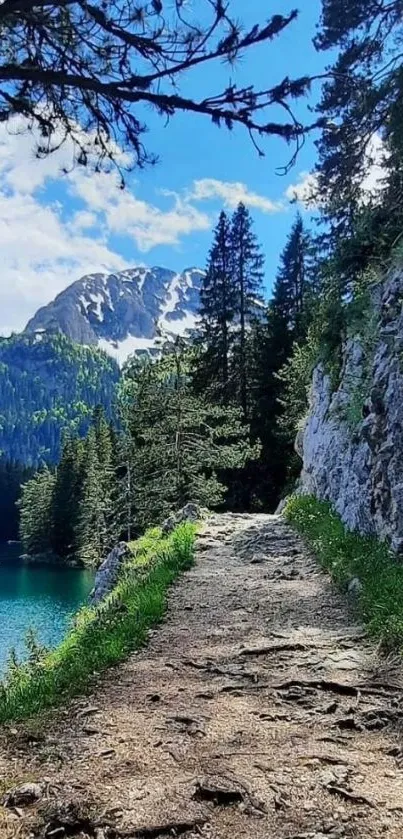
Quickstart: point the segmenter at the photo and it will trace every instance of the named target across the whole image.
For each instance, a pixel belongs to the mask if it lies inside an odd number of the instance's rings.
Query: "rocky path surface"
[[[0,837],[22,837],[118,839],[161,839],[174,836],[208,839],[320,839],[341,837],[402,839],[403,833],[403,685],[397,665],[381,660],[352,616],[346,599],[337,594],[297,537],[279,517],[222,515],[213,517],[198,540],[197,565],[171,590],[168,618],[151,636],[148,647],[102,678],[97,693],[49,716],[46,722],[12,726],[0,734],[0,783],[3,790],[25,781],[38,783],[39,800],[28,807],[16,801],[0,811]]]

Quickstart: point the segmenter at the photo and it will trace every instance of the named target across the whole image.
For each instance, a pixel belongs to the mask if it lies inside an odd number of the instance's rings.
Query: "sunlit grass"
[[[97,674],[127,657],[131,651],[145,643],[148,628],[161,620],[165,611],[167,590],[177,576],[192,565],[195,528],[192,524],[180,524],[172,534],[165,537],[159,529],[152,529],[137,541],[130,544],[131,556],[123,569],[116,587],[98,607],[85,607],[80,610],[69,633],[56,649],[43,655],[32,656],[28,662],[21,664],[12,661],[4,680],[0,685],[0,722],[25,718],[34,715],[43,709],[62,702],[67,698],[88,690]]]
[[[399,563],[386,544],[372,537],[366,537],[347,530],[339,517],[327,502],[322,502],[311,496],[294,496],[289,501],[285,510],[286,518],[307,540],[323,567],[327,569],[340,587],[346,589],[351,578],[358,578],[363,589],[358,597],[358,604],[361,616],[370,634],[381,640],[385,649],[403,651],[403,565]]]

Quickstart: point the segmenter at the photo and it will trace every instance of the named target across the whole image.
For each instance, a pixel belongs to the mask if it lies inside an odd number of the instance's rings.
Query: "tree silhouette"
[[[310,81],[307,77],[294,80],[285,78],[272,88],[239,87],[231,83],[223,90],[195,98],[181,93],[180,81],[187,71],[225,59],[232,64],[238,56],[258,44],[269,42],[284,31],[297,18],[296,10],[284,16],[276,13],[268,22],[257,23],[246,31],[230,14],[231,0],[199,0],[198,9],[201,24],[183,0],[168,4],[158,0],[142,3],[137,0],[30,0],[5,0],[0,5],[0,120],[4,121],[15,115],[23,116],[31,128],[39,125],[40,137],[36,150],[37,156],[44,157],[70,139],[74,142],[75,161],[85,165],[91,162],[96,168],[114,162],[122,170],[156,160],[143,143],[145,106],[151,107],[166,120],[178,112],[203,115],[230,129],[237,124],[244,126],[257,146],[259,137],[275,135],[297,142],[304,129],[292,114],[289,101],[307,92]],[[286,115],[285,121],[271,121],[267,115],[272,105],[277,114],[280,106]],[[130,166],[122,156],[122,148],[131,154]]]

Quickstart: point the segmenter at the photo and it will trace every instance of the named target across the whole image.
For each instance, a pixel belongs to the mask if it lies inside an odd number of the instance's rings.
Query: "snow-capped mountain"
[[[184,334],[195,327],[199,302],[199,289],[204,272],[196,268],[189,268],[179,273],[160,267],[139,266],[134,268],[111,274],[98,273],[86,275],[63,291],[49,304],[39,309],[24,329],[26,333],[61,332],[77,343],[96,346],[106,351],[121,363],[132,353],[141,350],[154,350],[164,337]]]

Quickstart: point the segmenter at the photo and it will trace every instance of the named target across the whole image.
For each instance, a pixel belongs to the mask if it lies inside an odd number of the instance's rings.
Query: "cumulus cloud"
[[[141,251],[145,252],[160,244],[176,245],[182,237],[195,231],[208,229],[211,224],[210,217],[179,197],[170,198],[170,207],[164,210],[151,203],[139,200],[133,192],[120,190],[116,171],[95,175],[82,168],[72,169],[72,149],[67,145],[43,160],[36,159],[32,149],[32,137],[12,126],[7,128],[3,124],[0,128],[0,246],[2,257],[2,271],[0,283],[0,335],[21,330],[37,308],[45,304],[70,283],[89,272],[122,270],[129,267],[127,260],[111,246],[111,236],[116,233],[131,237]],[[50,186],[57,194],[63,169],[71,169],[70,174],[64,176],[63,187],[70,195],[70,200],[63,205],[44,196],[44,189]]]
[[[132,240],[138,251],[146,254],[158,245],[177,246],[186,236],[211,229],[216,219],[217,204],[233,209],[241,201],[250,208],[265,213],[274,213],[284,209],[282,204],[250,190],[245,183],[222,181],[210,178],[195,180],[190,188],[178,193],[161,189],[153,201],[138,198],[137,184],[121,191],[117,170],[94,174],[82,167],[74,167],[74,149],[70,141],[44,159],[35,158],[35,133],[23,131],[21,119],[0,125],[0,246],[2,257],[2,277],[0,281],[0,335],[21,330],[37,308],[47,303],[66,286],[84,274],[92,272],[121,270],[129,266],[124,256],[113,247],[114,236],[123,236]],[[214,213],[200,206],[202,202],[215,202]],[[49,196],[67,197],[63,204]]]
[[[259,194],[248,189],[247,185],[241,182],[227,182],[215,179],[207,178],[193,181],[193,186],[189,194],[190,199],[196,201],[200,201],[217,198],[221,200],[226,207],[232,209],[236,208],[238,204],[242,202],[246,206],[259,210],[265,213],[274,213],[284,210],[282,202],[275,202],[265,196]]]
[[[164,193],[171,196],[172,206],[165,211],[151,203],[137,198],[134,193],[128,190],[120,190],[117,174],[100,174],[95,177],[77,171],[73,175],[71,188],[74,195],[84,201],[88,209],[98,215],[110,233],[124,234],[133,238],[140,252],[147,252],[157,245],[175,245],[179,243],[182,236],[209,229],[211,225],[210,217],[196,208],[187,200],[174,193]]]
[[[285,197],[291,201],[295,201],[307,208],[317,206],[317,198],[316,194],[317,190],[317,178],[315,174],[304,171],[299,174],[297,182],[288,187],[285,192]]]
[[[0,249],[2,256],[2,277],[0,283],[0,334],[20,330],[38,306],[45,304],[70,283],[85,273],[97,270],[121,270],[128,266],[122,257],[109,248],[106,241],[78,233],[69,225],[63,223],[58,205],[44,207],[35,197],[21,194],[8,195],[0,191]]]

